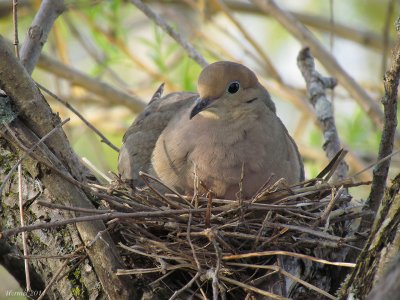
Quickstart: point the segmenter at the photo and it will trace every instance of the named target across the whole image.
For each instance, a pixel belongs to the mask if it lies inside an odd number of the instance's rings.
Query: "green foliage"
[[[360,152],[364,152],[376,154],[379,146],[380,134],[373,125],[369,118],[365,114],[359,107],[356,107],[351,115],[347,115],[342,118],[338,119],[338,124],[337,124],[341,137],[351,148],[356,149]]]
[[[196,91],[196,85],[198,76],[202,68],[196,64],[189,58],[187,56],[176,42],[171,40],[169,36],[157,26],[153,26],[153,35],[149,38],[141,38],[140,40],[147,48],[147,53],[153,63],[161,74],[168,74],[168,78],[179,85],[181,90],[190,91]]]
[[[68,278],[72,286],[71,291],[73,295],[76,299],[87,299],[88,296],[86,288],[81,281],[81,275],[82,277],[81,269],[78,267],[68,274]]]
[[[170,59],[172,55],[176,53],[178,49],[178,45],[173,42],[169,42],[166,34],[157,26],[153,25],[153,36],[149,39],[145,38],[141,38],[140,41],[148,47],[147,52],[148,50],[148,55],[151,59],[153,63],[158,68],[160,72],[165,72],[170,71],[166,63]]]
[[[318,128],[314,127],[310,130],[310,132],[308,136],[309,145],[315,147],[321,147],[323,142],[323,136],[321,132]]]
[[[116,163],[118,160],[118,153],[105,144],[100,142],[99,138],[94,133],[87,129],[82,132],[81,130],[78,134],[77,130],[73,132],[71,138],[73,141],[73,147],[80,157],[85,157],[89,159],[95,166],[104,171],[110,170],[116,172]],[[120,146],[122,139],[120,135],[114,134],[107,134],[107,138],[115,145]]]

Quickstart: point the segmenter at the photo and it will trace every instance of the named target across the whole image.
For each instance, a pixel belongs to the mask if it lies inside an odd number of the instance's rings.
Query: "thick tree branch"
[[[58,16],[62,14],[65,9],[64,0],[43,0],[39,10],[35,17],[26,37],[22,47],[20,55],[22,63],[26,69],[29,74],[31,74],[39,58],[42,49],[44,45],[47,40],[48,35],[54,23]]]
[[[389,70],[385,74],[384,82],[385,94],[382,99],[382,103],[384,108],[384,113],[385,117],[383,130],[380,143],[378,158],[379,160],[391,154],[393,150],[395,135],[396,135],[397,119],[397,105],[398,89],[400,77],[400,39],[399,39],[393,54],[393,60]],[[369,194],[368,202],[370,209],[376,212],[381,202],[386,184],[391,159],[388,159],[376,166],[373,171],[373,178],[370,195]]]
[[[342,299],[345,299],[348,294],[353,293],[360,299],[364,299],[369,293],[375,283],[378,270],[382,265],[386,265],[387,253],[390,247],[392,252],[398,252],[400,249],[399,244],[399,234],[394,235],[398,230],[400,222],[400,199],[398,196],[400,189],[400,175],[396,176],[390,189],[388,189],[382,201],[386,186],[386,181],[390,164],[390,159],[386,159],[375,167],[373,174],[373,180],[370,194],[368,200],[369,207],[375,214],[363,217],[360,227],[361,232],[371,228],[368,239],[361,254],[357,257],[357,266],[341,289]],[[379,151],[379,160],[386,157],[392,153],[397,123],[397,99],[398,87],[400,79],[400,36],[392,55],[392,63],[385,75],[384,85],[385,89],[385,94],[382,99],[385,117],[384,124]],[[390,288],[386,285],[385,289]]]
[[[310,101],[314,108],[323,132],[325,141],[323,146],[329,160],[332,160],[341,149],[339,136],[336,128],[332,104],[327,98],[325,92],[327,88],[332,89],[336,84],[336,80],[332,78],[324,77],[316,71],[313,57],[311,55],[309,48],[304,48],[299,54],[297,60],[299,68],[306,82],[308,94],[309,94]],[[334,177],[334,181],[344,180],[347,176],[348,166],[343,160],[337,168]]]
[[[29,74],[21,64],[16,60],[14,55],[7,45],[7,41],[0,35],[0,86],[12,100],[20,118],[39,136],[43,136],[49,132],[60,123],[60,119],[53,113]],[[79,159],[73,151],[69,144],[64,132],[61,129],[51,136],[46,142],[49,147],[73,175],[76,179],[83,180],[89,171],[79,163]]]
[[[351,273],[343,285],[340,290],[340,299],[351,299],[347,296],[354,295],[353,299],[364,299],[370,292],[380,274],[378,274],[380,268],[385,268],[389,259],[390,254],[399,253],[400,249],[400,243],[398,231],[400,223],[400,198],[398,194],[400,190],[400,175],[397,175],[392,185],[386,194],[375,220],[367,241],[363,250],[358,257],[356,263],[356,267]],[[387,291],[391,286],[390,282],[381,282]],[[390,299],[385,297],[380,299]]]
[[[28,73],[16,59],[8,48],[5,40],[0,36],[0,86],[12,100],[19,113],[20,117],[9,124],[22,144],[29,148],[39,141],[38,136],[42,136],[51,131],[60,121],[59,117],[54,115]],[[104,232],[101,239],[92,245],[87,251],[103,289],[110,299],[128,299],[133,296],[133,289],[126,277],[119,277],[109,271],[122,266],[121,261],[114,244],[108,232]],[[65,134],[62,130],[57,130],[42,146],[37,149],[36,154],[48,161],[62,172],[67,173],[71,172],[77,180],[84,180],[86,170],[81,164],[69,144]],[[42,183],[54,199],[63,204],[77,207],[94,208],[83,191],[50,170],[43,168],[40,173]],[[84,245],[88,245],[95,239],[98,233],[105,230],[105,226],[101,221],[76,224]],[[15,143],[15,139],[6,132],[2,135],[10,142]],[[20,147],[19,142],[15,146]]]
[[[289,13],[283,10],[272,0],[251,0],[263,11],[272,16],[297,39],[298,39],[303,46],[309,47],[315,56],[324,66],[330,74],[332,74],[357,102],[360,106],[370,117],[375,124],[379,127],[381,127],[383,122],[383,114],[377,102],[369,96],[346,71],[341,67],[333,56],[329,52],[304,25],[297,20]]]

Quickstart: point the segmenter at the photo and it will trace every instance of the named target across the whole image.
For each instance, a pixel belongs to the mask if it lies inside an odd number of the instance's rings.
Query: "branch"
[[[398,196],[400,189],[400,174],[394,178],[392,186],[388,190],[388,191],[377,215],[367,241],[362,252],[357,256],[356,266],[343,284],[339,292],[339,299],[349,299],[348,295],[353,294],[355,299],[365,299],[366,297],[382,275],[382,268],[385,268],[390,258],[399,253],[400,243],[398,228],[400,223],[400,197]],[[396,285],[396,281],[386,282],[381,278],[383,285],[386,290]],[[389,299],[384,297],[382,299]]]
[[[100,220],[104,221],[114,219],[127,219],[125,218],[133,219],[137,219],[155,217],[161,217],[176,216],[185,215],[193,213],[204,213],[206,210],[206,208],[200,208],[198,209],[175,209],[155,211],[146,211],[129,213],[119,212],[115,212],[84,216],[68,219],[46,223],[41,223],[29,225],[22,227],[5,230],[0,233],[0,240],[4,239],[22,232],[29,232],[34,230],[43,229],[55,228],[63,226],[70,224],[74,224],[84,222]],[[221,212],[226,209],[222,207],[212,209],[213,212]]]
[[[213,0],[213,4],[217,6],[219,10],[223,12],[227,17],[236,27],[252,46],[262,59],[263,60],[268,74],[278,82],[282,82],[282,79],[278,71],[274,66],[270,58],[267,56],[262,48],[241,24],[232,14],[232,13],[228,7],[223,1],[219,0]]]
[[[120,105],[121,104],[131,109],[135,112],[140,112],[145,108],[145,102],[135,95],[131,95],[116,89],[107,83],[97,79],[92,78],[83,73],[64,64],[46,55],[42,54],[38,63],[38,67],[64,79],[77,86],[82,87],[95,94],[107,100],[107,102]]]
[[[385,117],[383,130],[379,149],[378,160],[382,159],[392,153],[396,133],[397,121],[397,104],[398,88],[400,77],[400,38],[399,38],[393,53],[393,60],[389,70],[385,73],[384,82],[385,94],[381,100],[384,108],[384,113]],[[373,177],[370,195],[369,194],[368,203],[371,209],[375,212],[377,211],[384,193],[391,159],[387,159],[375,167],[373,171]]]
[[[27,36],[21,50],[21,61],[24,66],[29,74],[31,74],[39,58],[42,49],[47,40],[48,35],[54,23],[58,16],[62,14],[65,9],[64,0],[43,0],[40,7],[38,12],[35,17],[30,28],[29,28]]]
[[[179,44],[186,50],[190,58],[191,58],[201,66],[204,67],[208,65],[208,63],[198,51],[185,39],[173,28],[163,19],[152,10],[145,4],[140,0],[131,0],[131,3],[135,5],[139,9],[150,19],[152,20],[159,26]]]
[[[319,122],[323,131],[325,141],[323,146],[328,159],[332,160],[341,149],[340,141],[335,122],[332,104],[327,98],[325,92],[325,88],[333,89],[336,84],[336,80],[334,78],[324,77],[316,71],[314,61],[309,48],[305,48],[299,52],[297,60],[299,68],[306,82],[308,92],[310,101],[314,108]],[[348,165],[342,160],[337,168],[334,177],[334,182],[343,180],[347,177]]]
[[[5,40],[0,35],[0,86],[12,100],[20,115],[16,120],[9,124],[19,141],[15,141],[12,136],[6,136],[7,132],[3,134],[9,142],[17,143],[18,148],[20,143],[30,148],[39,140],[38,136],[42,136],[49,132],[60,123],[60,119],[53,113],[28,73],[16,59],[9,49]],[[126,277],[119,277],[109,271],[122,266],[122,261],[108,232],[103,234],[102,239],[86,250],[105,294],[111,299],[128,299],[133,297],[135,291]],[[72,149],[63,131],[58,129],[46,141],[42,146],[37,148],[37,155],[55,165],[60,172],[68,174],[69,170],[79,181],[84,181],[87,172]],[[71,206],[89,208],[94,208],[84,192],[71,183],[67,181],[57,173],[47,169],[41,165],[42,171],[39,177],[51,196],[59,202]],[[76,225],[82,241],[86,245],[94,241],[98,233],[106,229],[102,221],[81,223]],[[28,168],[37,169],[37,162],[30,162]],[[57,162],[61,160],[62,164]]]
[[[357,266],[341,289],[341,299],[345,299],[350,292],[354,293],[356,298],[363,299],[371,290],[376,281],[378,269],[385,261],[389,250],[398,252],[399,248],[398,235],[393,234],[398,230],[399,223],[400,203],[398,195],[400,188],[400,175],[397,175],[391,186],[387,191],[383,200],[386,184],[397,124],[397,99],[398,87],[400,79],[400,36],[398,31],[398,39],[392,55],[392,63],[388,71],[386,72],[384,81],[385,93],[382,99],[385,117],[378,157],[379,162],[373,172],[373,180],[369,197],[367,202],[373,214],[362,218],[359,231],[364,231],[370,229],[369,236],[363,250],[357,257]],[[356,256],[352,252],[351,255]]]
[[[334,57],[330,54],[310,31],[289,13],[283,10],[272,0],[251,0],[263,11],[272,16],[289,32],[296,38],[297,38],[304,47],[309,47],[315,56],[324,66],[330,74],[337,78],[339,82],[357,102],[360,106],[371,118],[375,125],[382,128],[383,114],[379,106],[356,82],[338,63]]]
[[[20,117],[33,132],[38,136],[43,136],[49,132],[61,122],[59,117],[53,114],[48,104],[43,97],[35,83],[19,61],[17,61],[14,55],[8,46],[8,42],[0,35],[0,86],[12,100],[14,106]],[[83,180],[89,172],[86,168],[79,163],[79,159],[72,149],[63,130],[59,130],[47,139],[45,143],[52,151],[63,162],[64,166],[68,166],[69,170],[76,179]]]
[[[293,11],[288,12],[305,25],[316,28],[315,29],[333,33],[338,36],[355,42],[378,51],[381,52],[384,48],[384,39],[381,34],[376,34],[375,32],[364,30],[354,28],[338,22],[335,20],[334,27],[332,24],[327,18],[316,15],[307,14]],[[233,10],[239,12],[257,14],[263,14],[255,5],[248,3],[244,3],[240,1],[226,1],[226,5]],[[393,41],[389,41],[389,46],[395,43]],[[274,16],[267,14],[269,18]]]

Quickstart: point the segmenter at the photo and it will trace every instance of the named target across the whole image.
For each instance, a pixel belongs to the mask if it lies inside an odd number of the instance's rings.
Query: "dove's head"
[[[222,115],[232,110],[249,109],[252,104],[269,93],[260,85],[256,76],[249,68],[241,64],[227,61],[221,61],[209,65],[203,69],[199,77],[198,84],[198,92],[200,97],[197,101],[190,115],[190,119],[202,111],[207,111],[220,117]]]

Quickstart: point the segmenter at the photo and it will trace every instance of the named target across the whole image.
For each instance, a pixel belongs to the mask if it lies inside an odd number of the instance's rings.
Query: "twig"
[[[37,201],[36,204],[46,207],[54,209],[58,209],[62,210],[79,212],[88,213],[102,214],[105,213],[111,213],[114,211],[112,210],[98,209],[82,208],[74,207],[70,207],[53,203],[50,203],[42,201]]]
[[[178,296],[186,290],[191,287],[194,282],[200,277],[201,273],[199,272],[196,273],[196,274],[187,284],[177,291],[175,291],[173,295],[168,299],[171,300],[177,299]]]
[[[337,298],[317,287],[297,277],[286,271],[281,267],[280,266],[266,265],[247,264],[241,263],[228,263],[228,265],[238,266],[242,267],[260,269],[267,269],[276,271],[298,283],[304,285],[304,286],[321,294],[328,298],[333,300],[337,299]]]
[[[89,185],[83,183],[77,180],[67,173],[58,168],[54,167],[52,164],[38,156],[32,154],[35,154],[25,147],[19,139],[14,135],[12,131],[10,132],[14,139],[19,145],[26,153],[26,154],[30,155],[42,164],[56,173],[67,181],[84,190],[88,191],[96,196],[100,197],[109,202],[113,202],[114,201],[126,203],[138,209],[145,210],[154,210],[154,208],[143,205],[134,201],[122,198],[117,198],[107,194],[101,193],[96,191]],[[62,123],[58,125],[61,125],[70,119],[67,119]],[[38,140],[35,144],[39,144]],[[128,209],[128,206],[123,208]],[[33,144],[32,148],[35,146]]]
[[[342,167],[338,170],[341,171],[346,172],[346,176],[347,174],[348,168],[348,166],[346,162],[344,160],[345,156],[348,154],[348,150],[342,149],[340,151],[337,159],[333,164],[327,175],[324,178],[325,181],[329,181],[332,176],[336,171],[338,168],[338,167]],[[339,173],[337,173],[335,177],[338,177]],[[347,169],[346,169],[342,166],[345,165],[347,168]],[[342,168],[345,169],[345,170],[342,170]]]
[[[27,258],[32,260],[33,259],[69,259],[83,256],[80,254],[75,254],[75,252],[71,254],[61,255],[30,255],[26,256],[22,255],[17,255],[9,254],[12,256],[23,259]],[[83,246],[80,247],[83,249]]]
[[[205,224],[206,228],[210,228],[211,226],[211,211],[213,199],[213,193],[210,191],[209,190],[207,197],[208,198],[207,205],[207,210],[205,216]]]
[[[147,178],[142,171],[139,171],[139,177],[140,175],[142,179],[146,186],[162,199],[165,203],[174,208],[181,208],[181,206],[174,202],[170,200],[166,197],[164,196],[159,192],[151,185],[147,179]]]
[[[65,276],[66,275],[60,275],[65,269],[70,262],[69,260],[65,260],[65,261],[60,267],[54,275],[50,281],[37,299],[38,300],[43,300],[46,295],[48,291],[54,283],[60,279],[61,278]],[[73,269],[83,261],[84,257],[82,258],[80,258],[77,263],[76,263],[67,271],[69,272]],[[83,249],[83,246],[80,246],[74,251],[70,254],[72,258],[72,256]]]
[[[344,191],[344,187],[340,187],[339,190],[336,191],[336,195],[335,196],[333,192],[331,199],[323,212],[320,217],[320,218],[317,223],[314,224],[317,226],[317,224],[324,222],[326,219],[327,221],[325,227],[325,228],[329,227],[327,225],[329,222],[329,220],[327,220],[337,200],[340,198]],[[335,191],[334,188],[333,191]]]
[[[322,128],[324,136],[324,149],[329,160],[332,160],[341,149],[339,136],[336,127],[333,111],[332,103],[327,98],[325,92],[327,88],[333,89],[336,84],[336,80],[329,77],[324,77],[316,71],[314,61],[309,48],[303,48],[300,52],[297,59],[298,66],[306,82],[310,101],[315,109],[316,114]],[[347,164],[343,161],[341,161],[334,176],[334,181],[338,181],[343,179],[346,177],[348,168]]]
[[[192,218],[192,214],[189,214],[188,224],[187,229],[187,238],[188,244],[189,244],[192,251],[192,254],[197,266],[198,270],[198,272],[202,271],[201,265],[197,256],[195,249],[191,240],[190,233]]]
[[[145,4],[140,0],[131,0],[131,3],[135,5],[139,9],[150,19],[152,20],[159,26],[179,44],[187,51],[189,57],[196,61],[200,66],[204,67],[208,65],[207,61],[203,57],[190,43],[186,40],[173,28],[163,19],[152,10]]]
[[[56,272],[50,281],[37,299],[38,300],[43,300],[48,291],[54,283],[55,283],[62,272],[63,271],[64,271],[67,266],[69,262],[69,260],[66,260],[60,267]]]
[[[177,210],[155,211],[138,212],[132,213],[127,213],[115,212],[102,214],[91,216],[86,216],[73,218],[65,220],[29,225],[23,227],[6,230],[0,232],[0,239],[4,239],[10,236],[23,232],[28,232],[39,229],[53,228],[75,223],[91,221],[100,220],[108,220],[116,218],[142,218],[157,217],[178,216],[183,214],[196,213],[204,213],[207,209],[181,209]],[[213,211],[223,211],[225,208],[214,208]]]
[[[305,233],[322,238],[323,238],[341,243],[347,240],[351,238],[344,238],[332,235],[325,232],[317,231],[310,228],[301,226],[285,224],[268,222],[267,225],[273,228],[287,228],[287,229]]]
[[[88,158],[84,157],[82,157],[82,162],[90,169],[99,175],[109,184],[111,184],[112,183],[112,179],[110,178],[96,167]],[[114,150],[116,150],[115,148]]]
[[[89,121],[84,118],[82,114],[81,114],[71,105],[66,101],[62,99],[40,84],[36,82],[36,84],[40,89],[44,91],[49,95],[62,104],[74,113],[78,118],[82,120],[84,124],[94,132],[101,138],[101,142],[103,142],[113,149],[117,152],[119,152],[119,148],[114,145],[96,128]]]
[[[24,266],[26,285],[26,289],[28,292],[31,291],[31,285],[29,265],[29,260],[28,256],[29,254],[27,242],[27,234],[22,232],[22,237],[23,253],[25,257],[24,260]],[[14,47],[15,53],[17,58],[20,59],[19,50],[18,27],[18,0],[13,0],[13,14],[14,36]],[[21,226],[25,226],[24,217],[24,211],[22,183],[22,168],[19,160],[18,166],[18,194],[19,200],[20,222]],[[0,198],[1,200],[2,189],[4,182],[0,188]],[[8,179],[6,175],[6,182],[8,182]],[[4,122],[5,125],[8,126],[7,123]]]
[[[20,59],[19,48],[18,28],[18,0],[13,0],[13,16],[14,34],[14,43],[13,41],[14,49],[15,53],[17,58]]]
[[[58,129],[61,127],[71,119],[69,118],[68,118],[62,122],[45,135],[35,144],[29,149],[27,151],[14,165],[8,173],[4,179],[2,184],[0,187],[0,200],[2,196],[2,192],[6,184],[10,178],[22,161],[26,158],[44,141],[49,137]],[[9,126],[5,123],[3,123],[6,127],[9,132],[13,132],[12,131]]]
[[[120,242],[118,245],[122,248],[130,252],[144,256],[156,258],[156,259],[173,260],[183,263],[184,261],[183,259],[177,256],[173,256],[161,255],[153,253],[150,254],[133,248],[125,245]]]
[[[309,260],[324,264],[337,266],[344,267],[353,268],[357,265],[353,263],[339,262],[333,262],[318,258],[303,254],[293,252],[281,251],[263,251],[261,252],[257,252],[235,255],[231,255],[223,256],[222,259],[225,260],[241,259],[246,258],[265,256],[281,255],[295,257]]]
[[[145,268],[125,269],[120,269],[116,270],[115,274],[119,276],[128,275],[140,274],[149,273],[154,273],[163,272],[162,268],[158,267],[153,267],[155,268]],[[193,265],[191,264],[185,263],[187,264],[169,265],[164,269],[167,270],[177,270],[185,268],[188,269],[193,269]]]
[[[289,300],[289,298],[287,298],[268,292],[263,290],[238,281],[228,277],[222,276],[220,276],[220,279],[231,284],[238,286],[244,289],[245,290],[249,290],[264,296],[269,297],[268,299],[285,300]]]
[[[211,229],[207,229],[206,231],[206,235],[210,242],[212,242],[216,256],[216,265],[214,270],[210,270],[211,274],[210,275],[212,279],[212,283],[213,297],[214,300],[218,300],[219,291],[218,286],[219,288],[219,274],[221,267],[221,259],[222,253],[221,255],[221,250],[217,242],[216,237],[218,233]]]
[[[157,178],[153,176],[142,171],[140,171],[139,174],[148,187],[151,189],[169,204],[174,207],[180,208],[181,207],[172,202],[153,188],[148,182],[147,179],[148,178],[158,183],[166,188],[171,192],[173,193],[181,200],[187,205],[193,208],[193,205],[179,193],[173,189],[168,186]]]
[[[23,65],[29,74],[31,74],[39,58],[42,48],[47,40],[48,35],[55,21],[60,14],[62,14],[65,9],[64,0],[42,0],[39,10],[34,19],[31,26],[28,31],[28,34],[23,44],[21,51],[21,61]]]
[[[29,254],[28,250],[27,239],[27,235],[24,231],[22,234],[23,253],[26,258],[24,258],[25,273],[26,283],[26,290],[29,291],[31,290],[31,285],[29,267],[29,258],[27,258]],[[25,226],[24,218],[23,203],[23,197],[22,192],[23,194],[22,185],[22,169],[21,164],[18,164],[18,190],[20,218],[20,223],[22,227]]]
[[[396,154],[400,153],[400,150],[396,150],[398,151],[393,152],[385,157],[376,161],[365,167],[365,168],[354,174],[350,177],[353,180],[362,173],[363,173],[375,166],[379,165],[388,160],[395,155],[398,155]]]
[[[329,53],[309,30],[295,19],[291,14],[283,10],[272,0],[251,0],[259,9],[272,16],[296,38],[305,46],[310,47],[313,53],[324,66],[328,72],[337,78],[339,82],[358,103],[363,110],[368,114],[377,127],[382,127],[383,114],[379,106],[353,78],[341,67],[333,56]]]

